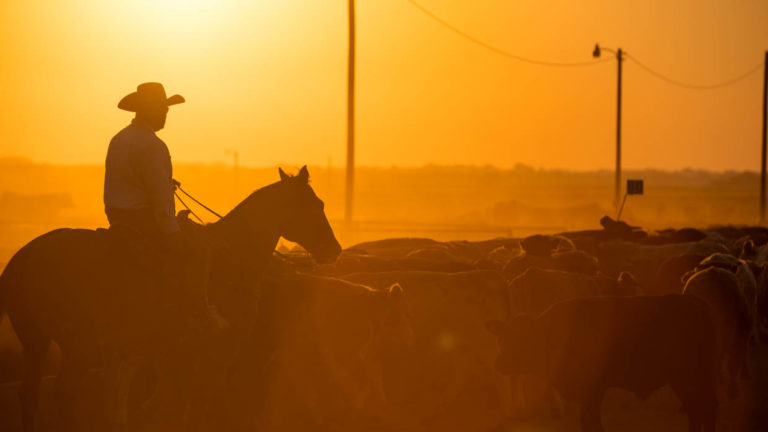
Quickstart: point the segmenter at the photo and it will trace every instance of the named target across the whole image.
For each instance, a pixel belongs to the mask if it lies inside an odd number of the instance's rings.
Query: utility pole
[[[614,196],[614,206],[617,213],[620,209],[621,203],[621,120],[622,116],[621,112],[622,108],[622,66],[624,59],[624,51],[620,48],[615,51],[611,49],[599,46],[599,44],[596,44],[592,54],[594,58],[599,58],[603,50],[616,54],[618,68],[617,83],[617,113],[616,136],[616,156]]]
[[[767,139],[768,105],[768,50],[765,54],[764,71],[763,96],[762,127],[762,146],[761,169],[760,207],[760,222],[761,224],[765,223],[766,199],[766,155]]]
[[[355,0],[349,0],[348,3],[348,76],[347,99],[347,150],[346,173],[345,220],[348,227],[351,226],[353,218],[354,182],[354,163],[355,141],[355,31]]]
[[[620,47],[617,51],[618,76],[617,81],[617,115],[616,138],[616,156],[615,179],[615,190],[614,205],[617,210],[619,209],[621,201],[621,144],[622,94],[622,76],[623,52]]]

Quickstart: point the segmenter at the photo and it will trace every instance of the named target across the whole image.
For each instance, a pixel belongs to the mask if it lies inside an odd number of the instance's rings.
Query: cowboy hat
[[[182,96],[177,94],[167,98],[164,88],[161,83],[152,82],[148,82],[139,85],[136,92],[131,93],[121,99],[118,105],[118,109],[134,112],[147,108],[166,107],[185,102],[185,100]]]

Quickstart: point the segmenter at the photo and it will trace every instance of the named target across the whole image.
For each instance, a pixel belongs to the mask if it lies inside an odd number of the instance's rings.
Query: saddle
[[[163,262],[167,259],[168,251],[155,239],[150,237],[138,230],[125,225],[112,226],[108,229],[102,228],[97,228],[97,234],[102,238],[106,248],[106,253],[117,262],[127,263],[125,265],[133,265],[141,271],[156,273],[160,272],[163,266]]]

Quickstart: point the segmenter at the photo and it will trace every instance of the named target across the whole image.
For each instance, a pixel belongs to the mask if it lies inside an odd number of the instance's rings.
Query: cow
[[[522,250],[518,244],[505,244],[497,247],[491,250],[486,254],[485,259],[502,264],[506,263],[511,259],[518,257],[522,254]]]
[[[571,250],[569,251],[553,253],[551,257],[552,263],[553,264],[552,268],[555,269],[575,273],[579,273],[589,275],[596,275],[598,272],[598,263],[596,258],[585,251],[577,250]]]
[[[406,255],[414,250],[431,247],[439,247],[441,243],[432,239],[424,238],[390,238],[386,239],[360,243],[348,248],[347,251],[353,251],[359,253],[372,255],[384,258],[402,258]]]
[[[507,280],[511,280],[525,272],[529,268],[536,267],[542,269],[549,269],[558,270],[589,275],[596,275],[598,271],[597,259],[590,255],[586,252],[577,250],[556,253],[546,257],[533,255],[523,254],[513,258],[509,259],[503,269],[503,272]]]
[[[688,295],[694,295],[702,299],[709,305],[716,331],[718,355],[720,362],[727,366],[728,374],[728,395],[735,398],[738,394],[737,379],[739,375],[745,376],[748,344],[751,325],[747,301],[740,287],[740,282],[734,272],[718,267],[710,267],[693,274],[686,282],[682,293]]]
[[[758,304],[758,283],[753,267],[749,262],[739,259],[732,255],[723,253],[714,253],[702,260],[696,268],[683,277],[684,283],[690,277],[700,271],[708,268],[715,267],[726,270],[734,274],[738,282],[738,288],[747,304],[746,316],[749,323],[749,338],[757,340],[759,333],[759,324],[757,308]]]
[[[662,262],[669,257],[682,254],[698,254],[707,256],[713,253],[727,253],[729,249],[721,242],[713,241],[707,239],[697,242],[677,243],[658,245],[645,245],[624,241],[613,241],[605,242],[599,245],[595,254],[598,260],[600,271],[612,276],[618,275],[622,271],[628,271],[635,275],[644,291],[652,292],[653,288],[646,288],[655,284],[658,270]]]
[[[381,290],[337,279],[300,274],[285,274],[262,283],[253,334],[244,344],[230,374],[229,386],[220,406],[216,407],[218,422],[232,422],[216,428],[230,429],[255,424],[263,431],[335,430],[339,427],[355,430],[366,430],[384,422],[388,404],[383,387],[382,355],[388,344],[410,344],[412,337],[412,330],[402,301],[404,290],[396,283]]]
[[[465,241],[458,241],[440,242],[435,240],[424,238],[392,238],[357,244],[348,249],[348,251],[355,251],[359,253],[367,254],[384,258],[405,258],[409,254],[419,251],[418,254],[430,254],[425,251],[443,251],[442,257],[446,257],[445,252],[458,260],[470,262],[480,258],[485,254],[481,248],[485,245],[472,243]],[[496,243],[503,243],[508,241],[500,241]],[[436,256],[439,252],[434,253]]]
[[[411,257],[403,258],[383,258],[376,256],[364,254],[360,254],[345,250],[335,263],[320,266],[312,273],[322,276],[332,276],[336,277],[341,275],[355,273],[368,272],[401,271],[401,270],[416,271],[455,272],[472,270],[474,266],[468,263],[453,261],[442,261]]]
[[[705,239],[709,236],[706,233],[694,228],[684,228],[679,230],[673,229],[667,229],[659,231],[654,234],[639,240],[638,243],[649,245],[658,245],[693,242],[697,242]]]
[[[527,270],[534,267],[542,269],[551,269],[555,267],[549,255],[545,256],[534,255],[525,252],[508,260],[503,269],[503,273],[505,278],[510,281],[521,275]]]
[[[555,270],[541,269],[534,267],[529,269],[509,283],[508,293],[509,309],[513,314],[527,313],[532,314],[540,313],[556,303],[569,299],[600,296],[626,296],[635,294],[637,282],[631,274],[622,273],[618,279],[613,279],[603,275],[592,276]],[[562,415],[564,411],[564,406],[560,397],[552,388],[530,376],[512,376],[515,398],[514,404],[521,412],[529,412],[544,409]]]
[[[758,324],[759,337],[758,342],[763,342],[768,334],[768,272],[764,269],[760,274],[758,279],[756,299],[756,307],[755,307],[757,326]]]
[[[643,399],[659,388],[669,384],[680,399],[688,416],[690,432],[714,431],[717,414],[716,374],[717,364],[714,325],[707,304],[694,296],[668,295],[663,296],[607,297],[568,300],[555,305],[539,315],[519,315],[507,321],[489,321],[486,328],[497,337],[499,349],[496,366],[504,374],[536,374],[551,383],[566,399],[580,404],[580,424],[583,432],[603,432],[600,408],[604,394],[609,387],[619,387],[633,392]]]
[[[554,269],[592,275],[597,274],[597,259],[586,251],[577,249],[573,242],[565,235],[556,235],[551,236],[535,235],[520,240],[520,254],[511,256],[504,268],[505,277],[510,281],[521,274],[530,267],[538,267],[544,269]]]
[[[591,276],[563,271],[532,267],[528,269],[521,275],[509,282],[508,297],[510,309],[513,313],[539,313],[555,303],[566,300],[576,298],[599,296],[621,296],[634,295],[638,283],[630,273],[622,273],[618,279],[613,279],[603,275]]]
[[[400,272],[364,273],[345,275],[344,279],[381,289],[397,281],[403,288],[404,302],[410,312],[415,342],[404,351],[391,353],[383,369],[389,378],[385,384],[393,404],[397,404],[397,412],[393,415],[409,425],[427,424],[433,429],[457,428],[458,422],[470,420],[474,423],[458,430],[476,430],[481,427],[475,421],[489,422],[486,426],[494,426],[504,416],[509,414],[510,402],[509,379],[496,373],[493,367],[495,356],[495,340],[485,329],[484,322],[490,319],[504,319],[508,316],[506,283],[499,273],[491,271],[477,271],[449,273],[398,271]],[[500,406],[486,403],[488,391],[495,387]],[[466,396],[483,388],[482,398]],[[478,411],[490,414],[477,415]]]
[[[645,294],[652,295],[677,294],[682,293],[683,285],[683,276],[697,267],[698,265],[706,256],[701,254],[679,254],[664,259],[659,266],[656,272],[655,283],[644,286],[643,290]]]

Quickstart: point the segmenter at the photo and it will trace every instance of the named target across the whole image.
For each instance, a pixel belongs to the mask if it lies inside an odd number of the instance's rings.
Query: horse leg
[[[88,368],[87,355],[81,350],[65,344],[61,344],[61,353],[62,357],[60,370],[56,380],[55,393],[59,408],[62,430],[79,431],[83,429],[82,425],[80,409],[80,404],[83,394],[83,382],[87,376]]]
[[[138,366],[138,359],[134,356],[123,357],[111,352],[105,359],[104,374],[106,419],[112,430],[117,431],[121,431],[126,429],[128,420],[128,398],[132,379]]]
[[[202,349],[197,356],[191,354],[185,361],[193,361],[195,367],[193,371],[185,377],[191,386],[188,402],[189,414],[185,427],[187,431],[205,430],[206,426],[211,425],[211,408],[214,398],[223,397],[226,393],[227,373],[230,369],[229,356],[221,354],[231,350],[227,342],[209,336],[201,339],[198,344]],[[217,430],[220,425],[216,425]]]
[[[593,395],[582,401],[580,416],[581,431],[586,432],[602,432],[604,431],[601,418],[601,408],[603,396],[603,391],[599,390]]]
[[[549,409],[551,410],[551,414],[556,417],[564,417],[566,413],[565,403],[562,397],[558,391],[548,383],[546,391],[549,402]]]
[[[33,335],[17,330],[23,346],[24,364],[24,373],[22,382],[19,391],[22,419],[22,430],[25,432],[34,432],[34,427],[35,415],[38,407],[39,399],[40,384],[47,352],[51,341],[39,334]]]
[[[510,377],[511,385],[514,391],[515,395],[514,394],[513,410],[516,411],[519,416],[523,417],[528,415],[528,407],[529,403],[526,392],[526,375],[520,374],[515,374]]]
[[[737,353],[733,352],[724,356],[726,362],[727,372],[727,394],[730,399],[736,399],[739,395],[738,377],[742,368],[741,363],[741,359],[739,359]]]
[[[493,370],[493,379],[499,401],[499,405],[502,416],[504,420],[512,417],[513,413],[512,381],[509,376],[503,375]]]

